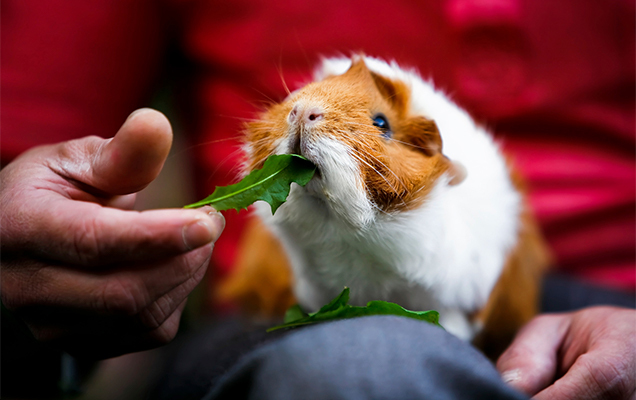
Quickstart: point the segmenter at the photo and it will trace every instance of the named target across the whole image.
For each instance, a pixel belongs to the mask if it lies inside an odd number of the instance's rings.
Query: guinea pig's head
[[[388,78],[370,70],[362,57],[354,57],[350,67],[344,74],[327,77],[320,81],[312,83],[292,93],[281,103],[271,107],[256,121],[248,124],[246,143],[248,158],[247,170],[261,167],[267,157],[273,154],[301,154],[317,166],[316,176],[303,188],[294,189],[290,196],[311,196],[320,200],[335,214],[356,227],[362,227],[375,220],[380,213],[394,213],[420,206],[438,179],[447,173],[452,184],[459,180],[458,174],[453,171],[453,164],[442,154],[442,141],[435,122],[420,115],[413,115],[409,112],[411,97],[410,86],[405,82]]]

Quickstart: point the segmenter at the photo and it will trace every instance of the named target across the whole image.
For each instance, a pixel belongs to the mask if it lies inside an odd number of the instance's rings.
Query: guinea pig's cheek
[[[320,168],[326,185],[337,191],[341,190],[345,188],[351,189],[360,185],[360,170],[357,162],[353,159],[349,153],[349,147],[338,140],[328,139],[320,140],[316,153],[315,162]]]
[[[280,155],[281,154],[288,154],[290,153],[289,149],[289,145],[286,136],[285,138],[281,138],[276,140],[274,143],[274,154]]]

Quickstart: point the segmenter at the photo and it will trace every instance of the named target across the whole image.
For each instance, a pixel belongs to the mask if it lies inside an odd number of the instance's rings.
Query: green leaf
[[[218,211],[233,209],[237,211],[244,209],[258,200],[263,200],[269,203],[273,214],[286,200],[290,190],[292,181],[302,186],[306,185],[315,173],[316,167],[304,157],[294,154],[286,154],[282,155],[273,155],[267,158],[262,168],[252,171],[238,183],[223,187],[217,187],[211,195],[201,201],[185,206],[185,208],[193,208],[211,205]]]
[[[273,327],[266,331],[269,332],[284,328],[288,328],[334,320],[351,318],[374,315],[393,315],[411,318],[428,322],[441,327],[439,324],[439,313],[433,310],[427,311],[410,311],[394,303],[383,301],[369,301],[365,307],[361,307],[348,305],[349,297],[349,288],[345,287],[343,291],[333,300],[328,304],[322,307],[318,312],[308,314],[304,313],[298,305],[292,306],[288,311],[285,316],[284,324]]]
[[[285,323],[297,320],[304,318],[308,316],[308,314],[303,311],[301,307],[297,304],[296,304],[292,306],[286,311],[284,318]]]
[[[335,311],[344,307],[348,306],[350,292],[349,288],[345,287],[341,293],[329,303],[321,308],[317,313],[326,313],[331,311]]]

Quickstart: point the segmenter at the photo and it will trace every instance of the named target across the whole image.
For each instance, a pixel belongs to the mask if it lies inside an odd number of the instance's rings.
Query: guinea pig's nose
[[[311,125],[319,121],[324,118],[324,111],[322,108],[315,106],[306,106],[306,107],[301,104],[296,104],[290,112],[288,117],[289,123],[301,123],[305,125]]]

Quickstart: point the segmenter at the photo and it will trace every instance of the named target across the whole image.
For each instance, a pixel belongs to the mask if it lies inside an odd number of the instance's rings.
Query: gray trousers
[[[166,362],[167,367],[149,398],[158,399],[454,399],[523,399],[527,397],[508,388],[500,378],[492,363],[473,347],[442,330],[426,323],[404,318],[385,316],[352,319],[267,334],[265,328],[275,323],[251,326],[237,320],[217,321],[205,329],[183,336],[167,349]],[[601,289],[557,276],[550,276],[544,283],[542,305],[543,312],[569,311],[596,304],[608,304],[634,308],[634,295]]]
[[[301,329],[256,350],[245,357],[225,374],[205,397],[205,399],[451,399],[526,399],[526,397],[506,386],[490,361],[468,344],[439,328],[427,323],[399,317],[383,316],[339,321]]]

